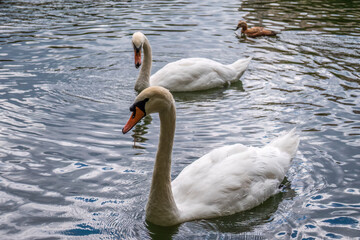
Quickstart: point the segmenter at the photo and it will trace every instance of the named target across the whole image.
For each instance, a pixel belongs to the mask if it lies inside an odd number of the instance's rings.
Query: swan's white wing
[[[233,214],[233,213],[246,210],[256,206],[278,191],[278,187],[283,179],[290,164],[291,156],[287,153],[281,151],[274,147],[268,146],[265,148],[246,147],[240,144],[215,149],[185,168],[172,183],[174,198],[179,209],[184,219],[203,218],[208,218]]]
[[[173,62],[168,64],[150,77],[150,86],[162,86],[172,91],[195,91],[208,89],[218,87],[231,82],[238,80],[237,77],[239,73],[230,65],[225,65],[209,59],[203,58],[188,58]],[[247,66],[248,62],[243,63]],[[245,71],[246,67],[242,70]]]

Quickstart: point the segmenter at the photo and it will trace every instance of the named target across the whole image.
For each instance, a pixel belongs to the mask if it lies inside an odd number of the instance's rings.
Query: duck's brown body
[[[275,36],[277,33],[274,31],[269,30],[265,29],[262,27],[256,27],[248,28],[247,23],[244,21],[239,21],[236,30],[240,28],[241,28],[241,33],[242,33],[249,37],[269,36]]]

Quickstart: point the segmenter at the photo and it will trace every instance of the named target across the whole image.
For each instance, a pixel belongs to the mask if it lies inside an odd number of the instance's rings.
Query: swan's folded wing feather
[[[289,158],[288,154],[283,153],[275,148],[260,148],[248,147],[238,144],[239,145],[226,146],[212,151],[184,169],[172,183],[174,198],[182,213],[191,214],[184,217],[191,219],[190,215],[199,216],[205,218],[221,216],[231,214],[249,209],[259,204],[278,191],[278,187],[284,176],[288,166],[280,166],[284,162],[282,158]]]
[[[188,58],[173,62],[168,64],[151,76],[150,81],[150,86],[162,86],[172,91],[194,91],[207,89],[221,86],[228,82],[233,81],[236,77],[237,73],[230,67],[209,59],[203,58]]]

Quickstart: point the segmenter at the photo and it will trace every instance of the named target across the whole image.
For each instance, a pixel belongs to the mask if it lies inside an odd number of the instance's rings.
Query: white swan
[[[215,149],[186,167],[172,183],[171,180],[171,159],[176,117],[174,101],[170,92],[164,88],[155,86],[143,90],[137,97],[134,104],[129,108],[133,113],[129,120],[122,130],[125,135],[145,115],[158,112],[160,119],[160,139],[154,167],[152,183],[146,210],[146,219],[155,224],[163,226],[169,226],[196,219],[203,219],[229,215],[255,207],[277,192],[279,185],[282,181],[294,155],[298,148],[299,138],[295,133],[295,128],[285,135],[275,139],[270,143],[261,148],[245,146],[241,144],[230,145]]]
[[[218,62],[204,58],[188,58],[179,60],[166,65],[150,77],[152,61],[152,56],[150,43],[144,34],[140,32],[137,32],[133,34],[132,40],[135,57],[135,65],[137,69],[141,64],[142,66],[135,85],[135,90],[140,91],[150,86],[162,86],[173,92],[192,91],[196,91],[209,89],[223,86],[238,81],[247,68],[252,57],[241,59],[229,65],[224,65]],[[141,60],[141,52],[142,48],[144,52],[144,59],[142,64]]]

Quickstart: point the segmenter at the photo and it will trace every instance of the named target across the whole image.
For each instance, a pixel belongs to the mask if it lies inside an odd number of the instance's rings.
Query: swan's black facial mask
[[[129,109],[132,113],[133,111],[133,115],[136,115],[136,108],[140,109],[145,115],[146,117],[145,105],[147,101],[148,103],[149,99],[150,98],[145,98],[144,100],[140,101],[137,102],[132,105]]]
[[[142,47],[140,46],[141,47],[136,47],[134,43],[133,45],[134,50],[137,54],[138,53],[140,52]]]
[[[130,111],[133,112],[130,118],[122,130],[123,134],[124,134],[131,130],[142,118],[146,116],[145,105],[149,100],[149,98],[147,98],[143,100],[135,103],[130,107]]]
[[[138,68],[140,67],[141,63],[141,52],[142,46],[138,47],[135,46],[135,44],[133,44],[135,59],[135,67]]]

